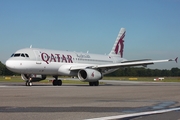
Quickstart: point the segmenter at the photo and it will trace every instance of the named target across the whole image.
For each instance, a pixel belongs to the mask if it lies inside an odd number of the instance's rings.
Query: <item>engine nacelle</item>
[[[81,69],[83,70],[79,70],[78,73],[78,78],[82,81],[86,81],[91,82],[96,81],[102,79],[102,75],[98,70],[92,69]]]
[[[29,76],[33,79],[30,80],[33,82],[42,81],[40,80],[45,80],[46,79],[46,75],[42,75],[28,74],[21,74],[21,78],[26,81],[28,80]]]

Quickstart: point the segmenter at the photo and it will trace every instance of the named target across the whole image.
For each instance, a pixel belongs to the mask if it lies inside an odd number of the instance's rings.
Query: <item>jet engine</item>
[[[21,74],[21,78],[26,81],[30,78],[29,77],[33,78],[31,80],[31,82],[35,82],[39,81],[44,80],[46,79],[46,75],[42,75],[28,74]]]
[[[91,69],[82,69],[78,71],[78,78],[83,81],[92,82],[97,81],[101,79],[102,79],[102,75],[101,72],[97,71],[99,70]]]

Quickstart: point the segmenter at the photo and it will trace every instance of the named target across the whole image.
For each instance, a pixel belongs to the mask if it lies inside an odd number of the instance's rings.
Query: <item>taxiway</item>
[[[68,120],[95,119],[104,117],[124,115],[131,115],[129,114],[148,112],[169,109],[179,108],[180,104],[180,83],[149,82],[145,82],[111,81],[103,81],[105,84],[98,86],[99,87],[84,85],[72,85],[66,84],[62,86],[52,86],[48,82],[47,84],[41,83],[34,83],[34,86],[30,87],[24,86],[24,83],[18,83],[0,82],[0,114],[1,120],[13,119],[24,120],[40,119],[47,120]],[[141,115],[132,117],[130,118],[132,119],[136,118],[136,120],[151,119],[159,117],[163,118],[165,120],[170,117],[173,119],[180,119],[180,113],[179,109],[173,111],[165,113],[148,115],[146,116]]]

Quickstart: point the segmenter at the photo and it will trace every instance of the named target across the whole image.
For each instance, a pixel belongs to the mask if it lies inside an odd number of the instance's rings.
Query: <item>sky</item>
[[[89,51],[89,53],[108,54],[111,50],[120,29],[122,27],[126,28],[126,32],[124,50],[124,57],[129,60],[144,59],[148,58],[154,60],[175,58],[179,56],[180,58],[180,0],[76,0],[78,1],[72,0],[0,0],[0,61],[5,62],[11,55],[13,53],[19,49],[28,47],[31,45],[35,48],[42,48],[83,52]],[[170,62],[166,63],[157,63],[148,67],[154,69],[170,69],[174,67],[180,68],[180,62],[176,64],[175,62]]]

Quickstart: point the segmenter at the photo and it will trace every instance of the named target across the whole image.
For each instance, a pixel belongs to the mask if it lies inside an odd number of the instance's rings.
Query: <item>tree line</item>
[[[6,68],[6,67],[3,63],[2,64],[0,60],[0,76],[12,75],[16,75],[17,73],[12,72]]]
[[[123,76],[127,76],[142,77],[153,77],[157,76],[158,78],[158,76],[167,77],[174,76],[172,77],[176,76],[180,76],[180,69],[178,68],[172,68],[171,70],[163,69],[165,70],[156,69],[152,69],[141,67],[129,67],[121,69],[120,69],[112,73],[105,75],[108,76],[116,76],[114,77]],[[12,72],[6,68],[6,67],[0,60],[0,76],[6,76],[15,75],[19,75],[19,74]]]
[[[152,69],[141,67],[127,67],[129,68],[120,69],[114,72],[107,75],[105,76],[127,76],[142,77],[154,77],[158,76],[156,77],[160,76],[165,77],[171,77],[169,76],[175,77],[180,76],[180,69],[178,68],[172,68],[171,70],[163,69],[164,70],[156,69]]]

